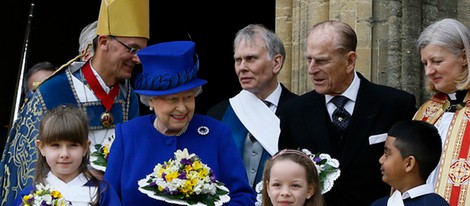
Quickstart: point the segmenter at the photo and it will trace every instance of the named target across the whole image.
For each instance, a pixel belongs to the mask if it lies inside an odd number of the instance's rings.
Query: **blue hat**
[[[197,58],[195,55],[195,43],[191,41],[174,41],[172,42],[165,42],[149,46],[139,50],[137,54],[142,64],[143,71],[137,75],[134,84],[134,89],[136,93],[151,96],[157,96],[173,94],[189,90],[204,85],[208,81],[196,78],[199,67],[199,63]]]

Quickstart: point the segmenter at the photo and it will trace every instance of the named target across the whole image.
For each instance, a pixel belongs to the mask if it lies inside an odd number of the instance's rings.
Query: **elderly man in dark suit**
[[[233,137],[242,156],[250,185],[254,188],[258,182],[262,179],[264,164],[265,160],[277,152],[278,140],[280,131],[279,126],[279,120],[275,113],[277,107],[292,98],[297,97],[297,95],[291,92],[278,81],[277,77],[280,72],[284,62],[286,55],[283,43],[275,33],[267,29],[262,25],[251,24],[238,31],[234,41],[234,49],[235,71],[237,75],[241,86],[243,90],[237,95],[227,100],[224,100],[209,109],[208,115],[230,125]]]
[[[308,72],[314,85],[314,91],[308,92],[280,107],[278,112],[281,123],[281,132],[279,140],[279,149],[290,148],[305,148],[315,153],[320,152],[329,154],[340,161],[341,176],[334,182],[332,190],[324,194],[325,199],[328,206],[341,206],[348,205],[367,206],[380,197],[390,194],[391,188],[381,180],[380,165],[378,161],[383,152],[384,144],[389,128],[396,122],[400,120],[411,119],[416,109],[416,99],[412,94],[392,88],[372,83],[355,70],[357,38],[353,29],[347,24],[332,20],[319,23],[313,26],[308,36],[305,55],[308,63]]]

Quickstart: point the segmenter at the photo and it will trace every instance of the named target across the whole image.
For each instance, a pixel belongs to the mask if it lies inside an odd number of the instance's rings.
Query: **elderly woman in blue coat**
[[[151,185],[143,180],[153,173],[167,179],[165,184],[175,184],[185,178],[179,176],[172,180],[163,172],[154,171],[156,164],[165,165],[169,159],[175,159],[175,151],[186,149],[189,153],[197,155],[202,163],[211,169],[211,177],[224,184],[224,188],[229,190],[228,195],[220,195],[219,197],[229,196],[216,202],[226,205],[254,205],[255,199],[255,193],[248,183],[246,173],[239,153],[231,136],[230,127],[208,116],[195,114],[195,97],[202,92],[202,86],[208,81],[197,78],[198,60],[195,50],[195,44],[190,41],[177,41],[156,44],[140,50],[137,54],[142,63],[142,72],[137,75],[134,84],[135,91],[140,97],[140,101],[156,113],[140,117],[121,124],[116,125],[116,136],[109,153],[105,179],[116,189],[124,206],[131,205],[171,205],[177,198],[172,198],[172,193],[168,192],[168,188],[162,191],[152,192],[142,188],[143,183]]]

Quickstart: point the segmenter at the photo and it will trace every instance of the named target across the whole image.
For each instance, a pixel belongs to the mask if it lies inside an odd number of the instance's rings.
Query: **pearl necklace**
[[[167,135],[168,136],[180,136],[184,133],[185,133],[188,127],[189,123],[187,124],[175,135]],[[155,120],[153,125],[156,130],[162,134],[166,135],[166,134],[159,129],[158,126],[158,116]]]

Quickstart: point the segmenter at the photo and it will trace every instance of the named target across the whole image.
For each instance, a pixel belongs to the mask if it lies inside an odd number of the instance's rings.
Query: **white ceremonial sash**
[[[247,129],[257,140],[270,155],[274,155],[278,150],[278,141],[280,133],[280,121],[278,117],[265,105],[263,101],[258,98],[253,94],[245,90],[243,90],[234,97],[229,99],[229,101],[235,113],[240,120]]]

